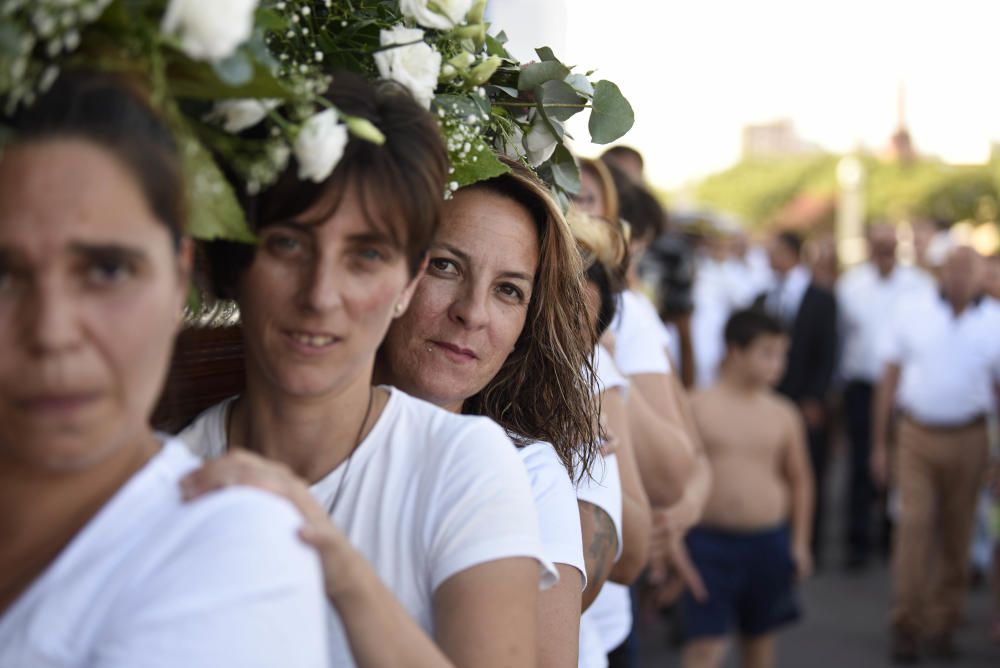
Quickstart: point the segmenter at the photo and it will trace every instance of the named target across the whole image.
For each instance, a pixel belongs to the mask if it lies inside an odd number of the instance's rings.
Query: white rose
[[[425,27],[440,30],[448,30],[464,22],[466,16],[472,8],[473,0],[400,0],[400,9],[403,16],[414,19],[417,23]]]
[[[269,111],[280,105],[281,101],[272,99],[234,99],[216,103],[208,116],[210,120],[221,121],[224,129],[228,132],[235,134],[256,125],[264,119]]]
[[[380,35],[380,43],[384,47],[396,44],[406,45],[378,51],[374,56],[377,67],[382,78],[393,80],[403,85],[423,107],[429,108],[438,82],[442,60],[441,54],[423,41],[424,32],[418,29],[399,26],[389,30],[381,30]]]
[[[308,179],[318,183],[324,181],[334,170],[341,158],[349,138],[348,131],[345,125],[339,123],[338,115],[335,109],[327,109],[310,117],[303,125],[294,143],[293,150],[299,165],[298,175],[300,179]]]
[[[558,145],[558,139],[541,116],[537,115],[532,122],[529,132],[524,136],[523,145],[526,151],[526,156],[532,167],[537,167],[549,159]]]
[[[258,0],[170,0],[162,20],[161,29],[164,33],[178,37],[183,51],[192,59],[214,61],[228,57],[251,36]]]

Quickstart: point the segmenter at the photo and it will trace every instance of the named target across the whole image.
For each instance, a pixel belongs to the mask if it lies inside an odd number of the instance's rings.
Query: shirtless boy
[[[726,354],[717,383],[694,396],[693,410],[715,481],[700,524],[688,535],[687,544],[692,559],[704,583],[704,597],[686,593],[682,602],[686,639],[683,655],[684,668],[712,668],[722,665],[730,634],[738,634],[743,667],[760,668],[774,665],[774,632],[800,616],[795,583],[809,575],[812,568],[810,546],[813,486],[806,448],[804,427],[795,406],[771,390],[782,374],[788,342],[780,324],[765,313],[756,310],[734,313],[725,329]]]

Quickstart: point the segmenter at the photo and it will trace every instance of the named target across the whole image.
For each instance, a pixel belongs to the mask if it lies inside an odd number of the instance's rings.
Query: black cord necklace
[[[343,474],[338,482],[336,491],[327,509],[328,515],[332,515],[338,501],[346,479],[349,473],[350,467],[354,454],[359,446],[363,436],[365,427],[370,415],[372,409],[374,396],[374,387],[370,387],[369,397],[365,413],[360,425],[352,447],[347,458]]]
[[[328,515],[332,515],[334,509],[338,501],[346,479],[348,475],[353,456],[361,442],[364,431],[372,410],[374,401],[375,391],[375,387],[370,387],[367,407],[350,451],[347,457],[343,474],[338,482],[337,488],[327,509]],[[226,416],[226,430],[227,440],[226,449],[229,449],[229,436],[232,432],[232,423],[234,411],[231,404]]]

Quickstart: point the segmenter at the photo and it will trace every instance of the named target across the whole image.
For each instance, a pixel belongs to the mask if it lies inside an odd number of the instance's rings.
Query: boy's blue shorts
[[[799,619],[801,615],[795,583],[795,567],[791,552],[790,533],[786,525],[775,529],[742,533],[698,527],[690,531],[687,537],[687,546],[692,561],[703,580],[709,598],[703,603],[698,603],[688,591],[684,593],[681,604],[686,639],[727,636],[735,629],[740,635],[750,637],[766,635],[779,627]]]

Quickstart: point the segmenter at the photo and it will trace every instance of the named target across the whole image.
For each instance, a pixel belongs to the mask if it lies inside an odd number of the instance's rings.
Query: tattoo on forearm
[[[592,573],[592,578],[599,582],[604,581],[610,573],[617,550],[617,536],[614,524],[607,512],[592,504],[586,503],[585,505],[590,512],[595,529],[590,541],[585,547],[587,560],[593,564]]]

